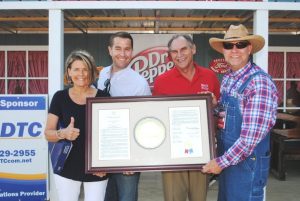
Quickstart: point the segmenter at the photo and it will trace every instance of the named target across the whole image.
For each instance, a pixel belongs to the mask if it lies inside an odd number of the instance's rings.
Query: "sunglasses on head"
[[[234,45],[237,49],[242,49],[246,47],[250,44],[248,41],[242,41],[235,43],[223,42],[223,48],[229,50],[229,49],[233,49]]]

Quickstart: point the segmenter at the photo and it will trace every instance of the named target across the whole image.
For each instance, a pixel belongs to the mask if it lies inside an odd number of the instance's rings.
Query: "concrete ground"
[[[270,174],[268,182],[266,200],[269,201],[300,201],[300,161],[288,161],[287,166],[287,170],[286,181],[280,181],[275,178],[272,174]],[[139,188],[139,201],[163,201],[163,196],[161,180],[161,174],[158,172],[152,172],[150,173],[142,173]],[[207,197],[207,201],[216,201],[217,199],[218,185],[215,181],[209,188]]]
[[[270,174],[268,182],[267,190],[266,201],[300,201],[300,161],[288,161],[287,166],[286,181],[280,181],[275,178],[272,174]],[[163,201],[163,195],[161,177],[161,172],[146,172],[141,174],[139,189],[139,201]],[[209,188],[207,197],[207,201],[216,201],[217,199],[218,186],[216,180]],[[80,201],[83,201],[82,194]],[[53,199],[50,200],[53,201]]]

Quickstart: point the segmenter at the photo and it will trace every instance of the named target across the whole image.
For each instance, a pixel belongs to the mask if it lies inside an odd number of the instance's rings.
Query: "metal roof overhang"
[[[206,1],[33,1],[27,2],[0,2],[0,33],[46,33],[49,31],[48,22],[48,10],[64,10],[64,33],[105,33],[118,31],[122,30],[132,32],[145,33],[164,33],[183,32],[196,33],[219,32],[225,31],[230,24],[244,23],[251,30],[253,23],[253,13],[258,10],[269,10],[269,34],[297,34],[300,30],[300,3],[268,2]]]

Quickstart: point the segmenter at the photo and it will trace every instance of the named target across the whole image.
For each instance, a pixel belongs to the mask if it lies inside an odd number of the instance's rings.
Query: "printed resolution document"
[[[99,160],[126,160],[130,159],[130,148],[129,125],[129,109],[114,109],[112,110],[99,110],[99,124],[98,122],[99,128]]]
[[[198,157],[202,157],[203,153],[202,148],[201,123],[200,122],[200,107],[175,107],[173,108],[169,108],[170,133],[171,147],[171,158],[177,158]]]

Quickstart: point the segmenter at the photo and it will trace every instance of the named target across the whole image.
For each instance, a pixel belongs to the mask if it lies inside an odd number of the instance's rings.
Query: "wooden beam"
[[[3,22],[10,22],[25,21],[48,21],[48,17],[0,17],[0,21]]]
[[[156,17],[152,16],[132,17],[108,17],[96,16],[90,17],[83,16],[79,17],[71,17],[69,18],[75,21],[239,21],[243,20],[243,18],[235,17],[220,17],[216,16],[210,17]]]
[[[281,18],[271,17],[269,20],[269,22],[279,22],[288,23],[286,22],[293,23],[300,23],[300,18],[285,18],[287,17]]]
[[[134,31],[132,32],[138,31],[142,31],[140,32],[147,31],[155,31],[155,27],[110,27],[102,28],[104,27],[98,28],[99,27],[95,28],[88,28],[86,29],[87,33],[92,32],[110,32],[121,31]],[[215,28],[206,28],[200,27],[202,28],[196,28],[190,27],[192,28],[174,27],[160,27],[159,30],[160,32],[169,31],[175,31],[196,32],[221,32],[226,31],[226,28],[221,27]],[[10,30],[10,31],[21,32],[48,32],[48,28],[44,27],[46,28],[15,28]],[[283,32],[299,32],[300,30],[300,29],[294,28],[270,28],[270,33]],[[64,29],[65,33],[78,32],[78,28],[66,28]],[[253,30],[251,29],[253,28],[248,28],[249,31]]]
[[[146,17],[148,16],[136,17],[116,17],[94,16],[91,17],[87,16],[80,16],[78,17],[68,17],[69,20],[74,21],[213,21],[226,22],[224,21],[241,22],[247,20],[247,18],[243,17],[232,17],[234,16],[224,17],[215,16],[207,17],[158,17],[152,16]],[[7,22],[28,21],[48,21],[48,17],[0,17],[0,21],[3,22]],[[270,17],[269,21],[272,22],[292,22],[298,23],[300,22],[300,18],[296,18],[294,17],[290,18],[284,17],[280,18],[276,17]]]

